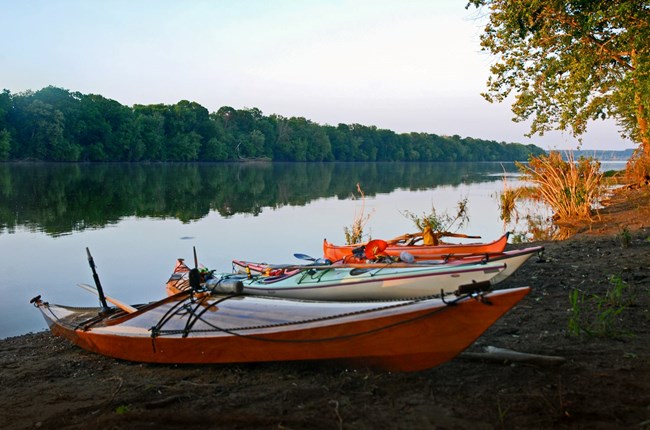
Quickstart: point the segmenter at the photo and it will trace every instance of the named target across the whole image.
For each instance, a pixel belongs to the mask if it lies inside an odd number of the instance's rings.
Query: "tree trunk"
[[[642,151],[645,156],[650,156],[650,142],[649,127],[648,123],[647,114],[643,105],[641,96],[637,91],[635,94],[635,102],[637,106],[637,123],[641,140]]]
[[[636,117],[640,140],[640,145],[634,156],[628,161],[627,170],[628,179],[641,186],[650,184],[650,134],[647,113],[642,101],[640,93],[636,91],[634,99],[636,106],[637,113]]]

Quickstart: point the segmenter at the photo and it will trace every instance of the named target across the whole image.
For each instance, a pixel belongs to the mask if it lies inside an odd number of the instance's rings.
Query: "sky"
[[[224,106],[260,109],[264,115],[301,116],[319,124],[361,124],[401,132],[422,132],[537,145],[545,149],[576,149],[580,143],[568,133],[554,132],[527,138],[528,124],[513,122],[509,104],[491,104],[481,98],[494,58],[480,49],[480,37],[485,21],[475,9],[465,10],[466,0],[81,0],[0,0],[0,87],[14,94],[51,85],[86,94],[98,94],[126,105],[163,103],[172,105],[183,99],[196,102],[213,112]],[[627,149],[635,145],[621,138],[614,120],[592,122],[583,136],[581,149]]]

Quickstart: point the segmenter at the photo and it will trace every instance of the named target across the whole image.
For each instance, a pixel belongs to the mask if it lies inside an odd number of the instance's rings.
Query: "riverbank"
[[[88,353],[46,332],[0,340],[0,429],[115,429],[232,428],[242,429],[437,428],[456,429],[529,428],[650,428],[650,211],[650,190],[632,190],[613,196],[598,220],[567,241],[542,243],[546,248],[543,259],[533,258],[504,283],[503,287],[530,285],[533,292],[482,336],[468,351],[480,352],[488,345],[529,353],[564,357],[565,363],[556,367],[479,360],[461,357],[427,371],[405,374],[346,368],[327,363],[270,363],[241,365],[184,366],[133,364]],[[583,297],[581,319],[577,320],[568,296],[576,289]],[[608,319],[619,306],[600,300],[617,290],[625,307]],[[569,323],[572,319],[591,333],[570,334]]]

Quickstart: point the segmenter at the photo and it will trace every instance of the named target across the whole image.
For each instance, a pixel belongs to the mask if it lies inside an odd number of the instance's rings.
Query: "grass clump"
[[[352,224],[344,227],[345,240],[348,245],[359,243],[361,242],[364,236],[364,229],[372,214],[365,214],[365,195],[359,183],[357,183],[356,187],[362,201],[361,210],[357,212],[355,210],[355,215]]]
[[[622,248],[628,248],[630,245],[632,240],[632,236],[630,231],[627,227],[623,227],[619,229],[619,232],[617,236],[621,245]]]
[[[468,209],[468,198],[466,197],[457,202],[456,211],[453,215],[446,212],[440,213],[433,206],[430,212],[418,215],[406,210],[402,212],[405,217],[412,221],[417,228],[422,232],[427,227],[431,228],[434,232],[450,232],[462,228],[469,222]]]
[[[570,310],[571,315],[568,324],[568,330],[571,335],[578,336],[583,333],[589,336],[600,337],[616,337],[627,334],[619,329],[619,322],[621,315],[625,309],[635,304],[636,298],[625,281],[619,276],[610,276],[609,281],[609,287],[604,295],[588,295],[575,287],[569,294]]]
[[[598,204],[606,188],[600,168],[600,162],[591,158],[580,157],[577,161],[570,152],[564,158],[558,151],[551,151],[548,155],[532,156],[527,164],[515,163],[522,174],[522,179],[529,185],[516,188],[509,187],[504,178],[504,189],[499,196],[500,217],[506,225],[512,222],[514,214],[516,224],[519,220],[519,214],[516,207],[518,201],[534,202],[542,205],[552,212],[548,219],[535,215],[525,217],[528,224],[528,236],[532,236],[533,240],[564,239],[572,234],[572,229],[579,224],[592,221]],[[521,234],[523,240],[527,235]]]
[[[446,212],[439,213],[433,206],[430,212],[425,212],[419,215],[407,210],[400,213],[413,222],[419,232],[415,234],[407,234],[393,239],[389,242],[396,243],[404,240],[408,244],[413,244],[422,239],[425,245],[437,245],[441,243],[441,238],[446,237],[473,238],[480,238],[480,236],[472,236],[456,232],[469,223],[468,206],[468,198],[466,197],[457,202],[455,214],[450,214]]]
[[[569,152],[566,161],[558,151],[551,151],[548,155],[532,156],[529,160],[528,166],[517,162],[518,167],[523,174],[523,179],[532,183],[534,187],[531,197],[546,203],[553,211],[555,221],[592,220],[593,210],[604,191],[600,169],[600,162],[591,158],[580,157],[577,162]]]

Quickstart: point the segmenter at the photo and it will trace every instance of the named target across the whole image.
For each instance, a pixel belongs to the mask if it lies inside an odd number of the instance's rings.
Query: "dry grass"
[[[504,228],[513,221],[513,215],[515,218],[515,224],[518,222],[520,214],[516,206],[517,201],[521,198],[526,189],[523,187],[518,187],[514,188],[509,185],[505,173],[503,177],[504,190],[498,194],[500,214],[500,219],[504,221]]]
[[[530,158],[528,165],[517,164],[524,175],[523,179],[530,182],[535,186],[531,197],[548,205],[554,211],[554,221],[587,220],[592,220],[593,209],[603,194],[604,189],[600,167],[600,162],[591,158],[581,157],[576,161],[571,154],[566,155],[568,160],[564,160],[559,152],[553,150],[548,155]]]
[[[412,221],[417,229],[422,232],[427,226],[435,233],[447,233],[456,231],[462,228],[469,222],[468,209],[468,198],[466,196],[457,202],[456,213],[451,215],[446,212],[440,213],[432,206],[431,211],[427,213],[425,212],[419,215],[407,210],[402,211],[401,214]]]
[[[629,184],[645,185],[650,184],[650,160],[643,150],[643,145],[635,151],[633,155],[628,161],[626,171],[626,179]]]
[[[359,183],[356,184],[357,192],[360,194],[362,203],[361,210],[358,212],[355,211],[355,216],[352,224],[348,227],[344,227],[345,240],[347,245],[360,243],[364,235],[364,228],[371,216],[371,214],[365,214],[365,195],[362,190]]]

